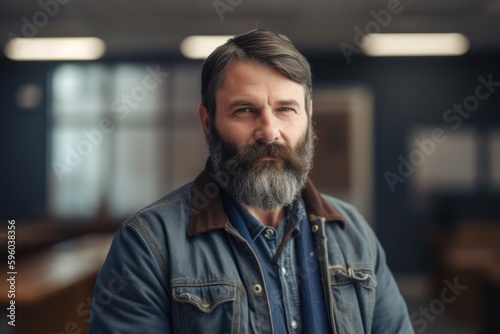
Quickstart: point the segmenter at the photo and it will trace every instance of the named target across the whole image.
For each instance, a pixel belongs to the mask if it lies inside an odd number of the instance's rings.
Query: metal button
[[[292,329],[296,329],[298,326],[298,322],[296,320],[292,320],[291,323],[291,325]]]
[[[201,303],[201,306],[204,308],[208,308],[210,306],[210,302],[205,298],[204,297]]]
[[[269,228],[267,229],[266,229],[265,233],[265,237],[268,239],[270,239],[274,237],[274,233],[273,229]]]
[[[285,276],[286,275],[286,271],[287,272],[285,267],[281,267],[282,275]]]
[[[313,233],[317,233],[319,229],[319,226],[316,224],[312,226],[312,231]]]
[[[262,291],[262,288],[260,284],[254,284],[252,287],[252,291],[255,295],[259,295]]]

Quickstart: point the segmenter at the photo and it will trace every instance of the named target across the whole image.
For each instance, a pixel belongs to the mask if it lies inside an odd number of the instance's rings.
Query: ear
[[[209,123],[209,116],[207,108],[201,103],[200,102],[198,109],[198,113],[203,130],[205,137],[207,137],[209,130],[208,121]]]

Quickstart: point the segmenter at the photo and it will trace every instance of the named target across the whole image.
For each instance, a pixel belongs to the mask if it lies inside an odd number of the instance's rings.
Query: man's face
[[[251,206],[267,210],[271,210],[291,203],[303,186],[312,164],[313,148],[313,135],[305,105],[305,90],[303,86],[291,80],[276,70],[254,62],[234,61],[228,65],[221,85],[216,94],[216,111],[214,120],[205,120],[205,127],[213,166],[216,174],[226,170],[231,177],[224,187],[237,200]]]

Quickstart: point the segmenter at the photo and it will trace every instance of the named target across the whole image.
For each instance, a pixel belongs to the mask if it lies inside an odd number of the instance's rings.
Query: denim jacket
[[[196,180],[180,188],[130,217],[118,230],[106,260],[99,273],[95,287],[89,330],[91,334],[108,333],[273,333],[269,304],[261,267],[254,252],[227,219],[223,208],[218,184],[204,171]],[[385,260],[385,255],[373,231],[354,207],[337,199],[320,194],[309,179],[302,194],[314,237],[316,265],[319,265],[330,324],[335,334],[385,333],[413,333],[407,309]]]

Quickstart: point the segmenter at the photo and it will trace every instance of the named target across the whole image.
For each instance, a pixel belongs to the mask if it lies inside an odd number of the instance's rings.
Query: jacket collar
[[[189,221],[187,232],[188,236],[192,237],[209,231],[226,227],[228,220],[224,210],[220,193],[220,187],[216,181],[209,175],[210,165],[208,161],[205,170],[195,179],[191,194],[191,203]],[[305,205],[308,214],[323,218],[328,222],[337,222],[345,229],[345,221],[335,208],[330,205],[317,190],[308,176],[302,195]]]

